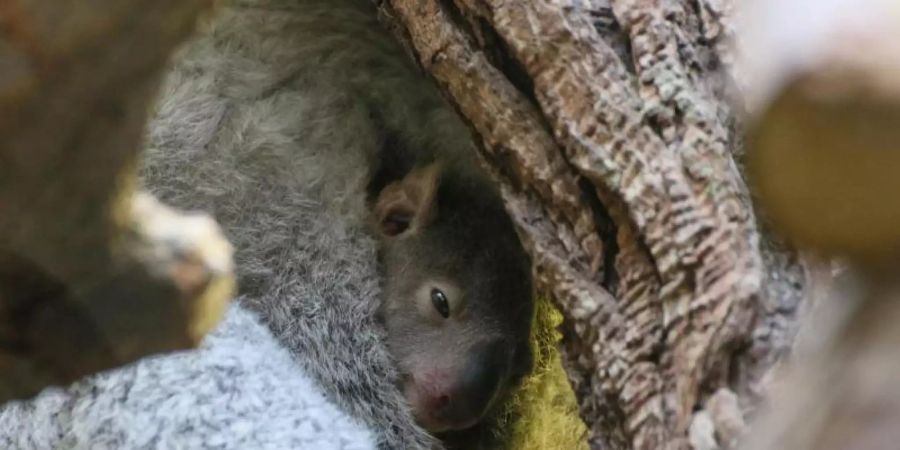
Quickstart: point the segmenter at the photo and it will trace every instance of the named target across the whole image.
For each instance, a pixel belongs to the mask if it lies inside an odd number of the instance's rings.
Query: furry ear
[[[436,162],[429,165],[413,169],[403,178],[384,187],[379,194],[374,206],[373,213],[379,230],[384,236],[393,237],[417,230],[431,222],[436,217],[437,211],[435,203],[440,174],[440,167]]]

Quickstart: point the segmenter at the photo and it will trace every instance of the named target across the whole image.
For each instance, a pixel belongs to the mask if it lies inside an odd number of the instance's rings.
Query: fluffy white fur
[[[283,450],[293,449],[328,450],[366,450],[375,448],[373,436],[362,425],[350,419],[325,398],[320,388],[305,376],[290,355],[252,314],[233,306],[216,332],[207,337],[200,349],[149,358],[132,365],[89,378],[66,389],[47,389],[32,401],[8,403],[0,412],[0,448],[8,450],[126,450],[149,449],[222,450],[226,449]]]

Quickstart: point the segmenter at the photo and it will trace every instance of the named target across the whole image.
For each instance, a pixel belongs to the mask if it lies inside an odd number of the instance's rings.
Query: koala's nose
[[[453,372],[441,372],[432,374],[419,384],[414,403],[417,417],[428,430],[435,432],[464,429],[475,425],[483,416],[499,390],[502,381],[509,371],[511,358],[510,351],[502,341],[478,344],[468,351],[461,368]]]
[[[480,415],[488,406],[498,389],[508,361],[502,342],[497,341],[480,345],[474,348],[462,376],[461,390],[465,393],[465,404],[460,406],[474,414]]]
[[[451,389],[445,390],[432,398],[432,404],[437,414],[445,419],[458,424],[474,424],[485,412],[497,392],[509,361],[502,342],[490,342],[478,345],[469,352],[469,356],[458,378]]]

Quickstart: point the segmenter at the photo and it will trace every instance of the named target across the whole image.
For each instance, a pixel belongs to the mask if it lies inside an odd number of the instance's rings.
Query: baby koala
[[[385,281],[379,316],[386,328],[388,346],[402,373],[401,388],[419,423],[432,433],[467,429],[478,423],[497,401],[531,370],[532,360],[529,338],[533,307],[529,262],[496,190],[476,165],[475,158],[449,158],[445,161],[419,162],[405,161],[402,154],[382,155],[385,163],[370,185],[373,226],[380,242],[379,254]]]
[[[469,130],[378,20],[374,4],[368,0],[222,0],[219,10],[174,57],[149,128],[141,176],[147,188],[171,206],[207,212],[216,218],[234,246],[241,305],[256,313],[334,404],[372,429],[380,449],[419,450],[435,448],[433,434],[464,430],[481,421],[531,366],[529,339],[533,310],[530,264],[496,188],[480,165]]]

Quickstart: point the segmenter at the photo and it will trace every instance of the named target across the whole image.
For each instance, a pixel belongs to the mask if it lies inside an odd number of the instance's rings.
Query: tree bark
[[[740,112],[731,107],[734,92],[729,73],[733,57],[728,49],[733,30],[729,1],[548,0],[383,0],[378,3],[382,16],[424,71],[431,75],[473,130],[486,166],[494,175],[532,261],[540,290],[551,296],[564,315],[564,361],[594,448],[627,449],[673,449],[730,447],[742,433],[745,419],[761,395],[769,372],[794,339],[797,312],[811,289],[807,267],[795,251],[768,237],[756,216],[741,170]]]

